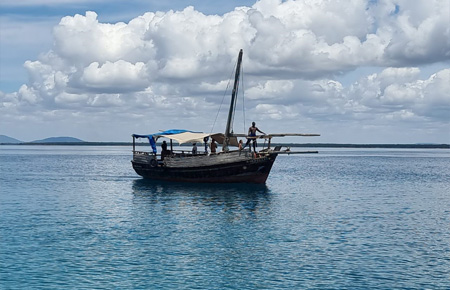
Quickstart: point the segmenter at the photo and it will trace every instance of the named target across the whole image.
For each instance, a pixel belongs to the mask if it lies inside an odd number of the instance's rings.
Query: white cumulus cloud
[[[298,1],[260,0],[250,7],[239,7],[222,15],[206,15],[189,6],[180,11],[148,12],[127,22],[102,23],[95,12],[63,17],[53,31],[54,43],[52,49],[24,64],[30,79],[14,94],[0,94],[0,109],[2,113],[13,105],[18,115],[33,106],[41,112],[70,111],[71,118],[78,118],[88,112],[102,112],[104,118],[119,116],[131,119],[158,113],[173,117],[169,123],[183,117],[189,119],[193,127],[199,126],[213,115],[228,83],[238,51],[243,47],[245,79],[241,87],[247,98],[246,105],[248,112],[278,120],[288,119],[314,122],[365,121],[375,124],[385,124],[386,120],[407,120],[427,122],[438,127],[449,121],[449,69],[444,69],[424,78],[420,76],[420,65],[450,62],[449,0],[424,1],[389,0],[377,1],[362,0],[340,1]],[[361,77],[350,85],[345,86],[335,79],[359,67],[382,67],[382,72]]]

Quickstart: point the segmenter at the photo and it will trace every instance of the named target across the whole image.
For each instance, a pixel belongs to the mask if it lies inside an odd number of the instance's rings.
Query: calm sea
[[[201,185],[146,182],[136,175],[131,166],[131,147],[60,146],[0,146],[0,289],[450,289],[450,150],[334,149],[320,149],[320,154],[279,156],[266,185]]]

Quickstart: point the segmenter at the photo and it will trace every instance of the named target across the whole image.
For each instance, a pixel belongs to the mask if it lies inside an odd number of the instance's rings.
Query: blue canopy
[[[156,133],[145,135],[133,134],[132,136],[136,138],[152,138],[153,136],[168,135],[177,134],[187,132],[194,132],[192,131],[181,129],[171,129],[169,130],[168,130]]]
[[[152,148],[154,154],[158,153],[157,152],[155,137],[157,138],[158,136],[165,135],[169,135],[178,134],[186,132],[190,132],[195,133],[192,131],[181,129],[171,129],[165,131],[152,134],[144,135],[133,134],[132,136],[135,138],[148,138],[150,144]]]

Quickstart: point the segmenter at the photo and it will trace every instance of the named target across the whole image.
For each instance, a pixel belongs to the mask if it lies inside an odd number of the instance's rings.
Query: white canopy
[[[204,133],[182,132],[184,133],[172,134],[162,135],[158,135],[157,138],[163,137],[169,139],[174,140],[180,144],[191,143],[204,143],[204,138],[206,137],[210,137],[220,144],[223,144],[225,137],[223,133],[216,133],[212,134]],[[230,140],[230,145],[234,146],[238,146],[237,138],[235,137],[231,137]]]
[[[203,139],[211,135],[206,133],[200,133],[184,132],[182,133],[166,135],[160,135],[157,137],[163,137],[177,141],[179,144],[190,143],[204,143]]]

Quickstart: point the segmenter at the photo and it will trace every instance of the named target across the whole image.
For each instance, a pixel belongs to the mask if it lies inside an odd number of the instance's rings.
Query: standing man
[[[256,152],[257,143],[256,138],[257,140],[256,133],[257,131],[265,135],[267,134],[265,133],[258,128],[256,127],[256,123],[254,122],[252,122],[252,126],[250,128],[249,126],[248,135],[251,138],[247,138],[247,141],[243,148],[243,149],[249,144],[252,139],[253,142],[253,146],[255,154]]]
[[[164,140],[162,144],[161,145],[162,150],[161,153],[161,160],[164,160],[164,158],[167,154],[168,156],[167,144],[165,140]]]
[[[214,139],[212,139],[210,147],[211,149],[211,154],[215,154],[216,152],[217,144],[216,144]]]
[[[203,142],[204,140],[204,145],[205,149],[204,153],[207,154],[208,154],[208,144],[209,136],[205,136],[207,137],[204,137]]]

